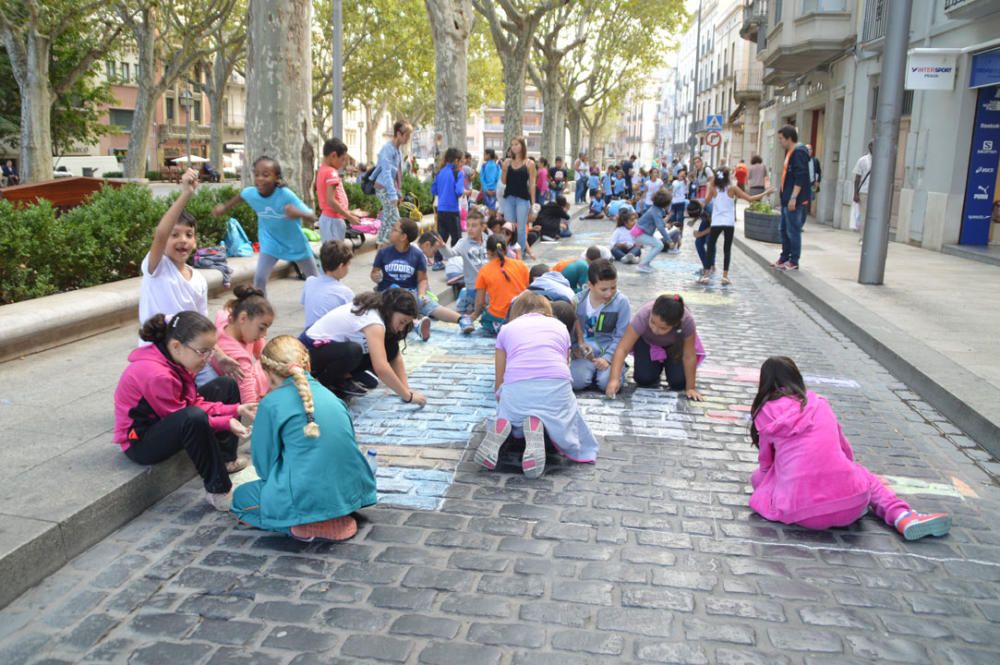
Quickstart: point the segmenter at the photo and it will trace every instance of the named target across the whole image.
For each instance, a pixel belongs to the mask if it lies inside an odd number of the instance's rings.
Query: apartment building
[[[662,90],[672,85],[669,74],[665,72],[659,72],[649,76],[645,90],[628,92],[612,143],[606,147],[605,155],[608,159],[619,160],[635,155],[640,166],[650,166],[653,160],[667,153],[657,150],[658,132],[658,124],[662,110],[661,104]]]
[[[907,72],[918,74],[933,62],[934,81],[908,81],[901,115],[891,220],[893,239],[939,251],[970,254],[970,248],[1000,245],[998,187],[1000,136],[1000,6],[995,0],[927,0],[913,4]],[[763,64],[765,88],[758,146],[773,170],[783,159],[775,134],[784,123],[797,126],[802,143],[813,143],[825,177],[815,208],[818,221],[848,227],[853,195],[853,167],[873,137],[888,13],[888,0],[749,0],[741,34],[756,44],[758,60]],[[991,252],[1000,258],[1000,248]]]

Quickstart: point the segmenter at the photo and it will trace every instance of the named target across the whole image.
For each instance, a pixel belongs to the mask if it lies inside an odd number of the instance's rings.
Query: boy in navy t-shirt
[[[439,304],[436,296],[428,290],[427,261],[422,251],[411,243],[417,238],[419,230],[415,221],[404,218],[393,225],[388,238],[390,244],[377,251],[370,278],[376,283],[376,291],[380,292],[390,288],[403,288],[417,295],[420,312],[423,317],[419,325],[420,336],[425,342],[430,338],[430,319],[459,324],[465,334],[471,333],[474,329],[471,319]]]

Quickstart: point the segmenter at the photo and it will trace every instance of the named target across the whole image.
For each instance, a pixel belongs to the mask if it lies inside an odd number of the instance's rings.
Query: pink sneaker
[[[498,418],[489,430],[477,449],[474,457],[475,461],[488,469],[493,470],[496,468],[498,462],[499,450],[510,434],[511,430],[511,424],[507,419]]]
[[[950,530],[952,523],[952,518],[945,513],[924,514],[913,511],[908,511],[899,516],[895,522],[895,528],[907,541],[917,540],[930,535],[939,537],[947,534]]]
[[[772,268],[777,269],[781,269],[785,264],[784,260],[783,262],[780,258],[774,262],[772,262],[768,265]]]
[[[539,418],[530,415],[525,421],[523,426],[526,443],[522,463],[522,470],[525,476],[532,479],[540,477],[544,471],[546,461],[543,424]]]

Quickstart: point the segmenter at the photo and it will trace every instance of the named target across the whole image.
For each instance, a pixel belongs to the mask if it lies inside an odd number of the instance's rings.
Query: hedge
[[[433,198],[431,194],[431,184],[411,175],[406,175],[403,179],[403,189],[404,195],[408,194],[415,197],[423,214],[430,214],[433,210]],[[353,182],[345,182],[344,186],[348,197],[349,204],[352,209],[357,208],[370,212],[374,217],[381,209],[381,204],[376,196],[368,196],[363,193],[360,185]]]

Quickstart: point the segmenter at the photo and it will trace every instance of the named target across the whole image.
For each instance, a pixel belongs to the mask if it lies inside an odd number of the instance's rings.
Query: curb
[[[966,434],[994,456],[1000,457],[1000,412],[995,412],[989,403],[1000,404],[1000,394],[978,377],[857,302],[840,294],[820,280],[803,272],[793,276],[770,268],[768,259],[737,235],[734,240],[741,251],[771,273],[777,282],[815,309],[863,350],[872,356],[896,377],[960,428]]]
[[[74,507],[71,512],[53,519],[6,517],[0,533],[0,610],[74,558],[96,544],[196,476],[195,469],[186,455],[178,454],[159,464],[141,467],[130,463],[116,446],[102,444],[108,453],[93,455],[94,448],[87,446],[67,455],[66,463],[90,472],[103,474],[103,481],[115,486],[89,503]],[[448,304],[454,300],[452,288],[446,285],[437,295],[441,304]],[[135,309],[130,307],[127,316],[134,317]],[[119,482],[115,479],[120,473],[126,476]],[[291,269],[286,263],[284,271]]]

